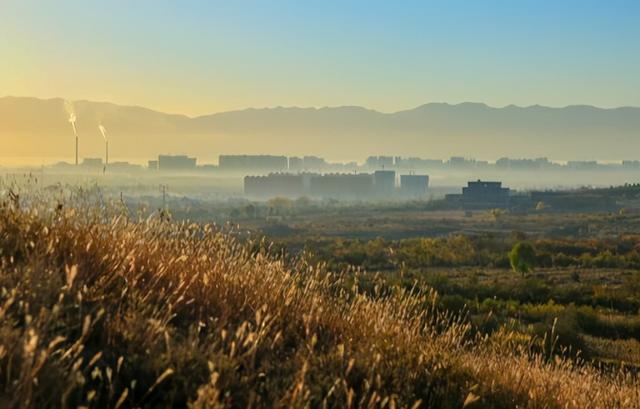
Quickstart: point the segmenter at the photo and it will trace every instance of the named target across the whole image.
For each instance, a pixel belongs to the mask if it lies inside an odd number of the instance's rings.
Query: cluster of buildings
[[[292,198],[306,196],[320,198],[346,199],[350,200],[369,199],[391,199],[398,196],[406,198],[418,198],[426,196],[429,180],[428,175],[416,175],[412,174],[400,175],[399,181],[394,170],[379,170],[372,173],[330,173],[324,174],[304,172],[295,174],[291,173],[272,173],[265,176],[244,176],[244,191],[247,196],[257,198],[275,197],[279,196]]]
[[[508,209],[518,211],[529,211],[533,209],[560,212],[567,211],[571,212],[580,211],[588,212],[595,211],[603,211],[610,212],[619,210],[615,199],[625,193],[614,191],[610,189],[591,189],[560,191],[534,191],[522,193],[517,193],[506,187],[502,187],[502,182],[477,180],[470,182],[462,190],[462,194],[449,194],[445,196],[445,201],[451,209],[477,210],[498,209]],[[625,189],[633,189],[637,191],[640,186]]]
[[[217,169],[221,171],[230,172],[243,172],[262,173],[285,172],[312,172],[335,171],[351,170],[359,168],[357,162],[337,163],[329,163],[323,158],[315,156],[292,157],[269,155],[220,155]]]
[[[197,161],[195,157],[190,157],[186,155],[159,155],[157,159],[147,161],[147,169],[152,170],[157,170],[179,172],[195,171],[204,168],[201,166],[197,166]],[[108,165],[104,162],[102,158],[84,158],[81,164],[82,168],[89,169],[97,169],[108,170],[111,172],[117,171],[124,172],[135,172],[143,170],[143,166],[126,162],[109,162]],[[59,167],[69,167],[73,165],[61,163]]]
[[[617,170],[640,170],[640,160],[630,160],[615,164],[603,164],[596,161],[572,161],[562,164],[551,162],[547,158],[521,159],[502,158],[493,163],[460,157],[453,157],[447,160],[392,156],[369,156],[361,166],[355,162],[341,163],[329,163],[325,159],[315,156],[292,157],[273,155],[220,155],[218,165],[198,165],[196,158],[185,155],[159,155],[157,159],[147,161],[147,170],[162,172],[194,172],[199,171],[228,172],[244,176],[244,192],[246,196],[259,199],[278,197],[296,198],[305,196],[315,198],[329,198],[345,200],[372,200],[415,199],[426,198],[430,178],[425,171],[438,169],[459,170],[476,170],[487,168],[498,170],[565,170],[584,171]],[[445,195],[446,208],[472,210],[497,209],[527,210],[533,208],[550,208],[556,210],[612,211],[616,209],[616,201],[611,191],[594,190],[576,191],[545,191],[516,193],[498,181],[475,180],[468,183],[461,193]],[[86,170],[131,173],[144,171],[143,166],[126,162],[105,162],[100,158],[85,158],[79,167]],[[62,162],[54,167],[65,170],[78,170],[77,166]],[[640,188],[634,185],[634,195]]]
[[[348,200],[371,200],[420,199],[426,197],[429,181],[428,175],[405,174],[398,177],[394,170],[380,170],[370,173],[352,173],[348,174],[332,173],[325,174],[311,173],[274,173],[264,176],[245,176],[244,181],[244,191],[246,196],[256,199],[279,197],[297,198],[304,196],[314,198]],[[610,190],[591,190],[515,192],[498,181],[469,181],[460,194],[447,194],[443,203],[444,209],[474,211],[484,211],[492,209],[506,209],[525,212],[536,211],[572,212],[579,211],[618,211],[615,195]],[[640,191],[640,186],[635,189]]]
[[[122,173],[133,173],[141,171],[144,169],[141,165],[134,164],[124,161],[117,161],[109,162],[108,165],[104,162],[102,158],[84,158],[79,167],[83,170],[93,172],[105,172],[108,168],[109,172]],[[55,169],[65,171],[76,171],[78,167],[72,164],[64,162],[60,162],[52,166]]]
[[[395,156],[370,156],[361,164],[354,162],[329,162],[317,156],[251,155],[219,155],[217,165],[199,165],[196,158],[185,155],[159,155],[158,158],[148,161],[147,166],[149,170],[180,172],[209,171],[242,174],[296,173],[305,172],[332,173],[372,172],[378,170],[393,170],[404,173],[438,171],[473,171],[490,170],[503,171],[507,170],[522,171],[542,170],[551,171],[594,171],[615,170],[640,171],[640,160],[627,160],[617,163],[603,163],[595,161],[571,161],[564,163],[553,162],[546,158],[524,159],[500,158],[495,163],[455,156],[445,160]],[[144,167],[126,162],[110,162],[107,167],[101,158],[87,158],[80,164],[84,168],[106,168],[110,170],[131,171],[140,171]],[[60,163],[58,167],[70,167],[72,164]]]
[[[392,169],[435,170],[439,169],[444,170],[519,170],[528,171],[535,170],[558,171],[566,170],[575,171],[631,170],[640,170],[640,160],[626,160],[616,163],[604,163],[592,160],[582,161],[569,161],[565,163],[554,162],[545,157],[531,159],[525,158],[500,158],[494,163],[486,161],[454,156],[447,160],[437,159],[426,159],[414,157],[407,158],[396,156],[372,156],[366,159],[364,166],[371,169],[375,168]]]
[[[359,168],[356,162],[341,163],[330,163],[317,156],[291,157],[279,155],[220,155],[218,159],[218,165],[197,165],[196,158],[183,155],[161,155],[156,159],[148,161],[148,168],[152,170],[169,171],[182,171],[215,170],[220,172],[265,174],[279,172],[307,172],[314,171],[318,172],[329,171],[351,170]]]

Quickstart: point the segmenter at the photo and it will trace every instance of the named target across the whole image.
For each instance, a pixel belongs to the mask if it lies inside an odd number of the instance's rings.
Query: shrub
[[[535,266],[536,260],[536,253],[534,248],[529,242],[518,242],[512,249],[509,255],[510,264],[514,272],[522,274],[523,276],[531,272]]]

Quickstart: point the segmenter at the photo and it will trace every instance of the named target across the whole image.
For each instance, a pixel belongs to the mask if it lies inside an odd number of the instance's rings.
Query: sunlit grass
[[[37,191],[19,193],[4,187],[0,213],[0,407],[155,407],[159,406],[228,407],[355,407],[638,408],[640,389],[632,373],[601,371],[584,363],[561,359],[550,353],[534,354],[504,331],[485,339],[471,337],[467,323],[435,309],[437,295],[428,289],[374,291],[363,295],[344,274],[332,274],[302,261],[292,264],[269,254],[268,246],[242,242],[213,226],[169,222],[166,217],[138,218],[92,191]]]

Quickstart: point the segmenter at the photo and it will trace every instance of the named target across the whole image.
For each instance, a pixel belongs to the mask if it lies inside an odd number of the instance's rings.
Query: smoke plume
[[[102,135],[105,141],[106,143],[107,141],[107,132],[105,127],[101,124],[99,124],[98,128]]]
[[[68,121],[71,123],[73,130],[75,136],[77,137],[76,122],[76,116],[75,109],[72,102],[67,100],[65,102],[65,109],[69,117]]]

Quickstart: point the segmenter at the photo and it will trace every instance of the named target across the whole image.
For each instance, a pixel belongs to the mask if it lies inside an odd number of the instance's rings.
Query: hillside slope
[[[626,373],[608,375],[558,358],[549,360],[516,347],[517,341],[505,333],[482,341],[469,336],[466,325],[433,309],[435,294],[429,291],[371,290],[368,295],[359,291],[345,277],[329,275],[303,263],[287,266],[254,243],[243,244],[211,227],[170,223],[159,218],[135,223],[115,208],[83,207],[74,209],[70,203],[55,204],[24,192],[19,196],[0,197],[0,374],[0,407],[185,407],[189,402],[195,407],[399,407],[460,408],[465,404],[480,408],[635,408],[639,394],[638,384]]]

